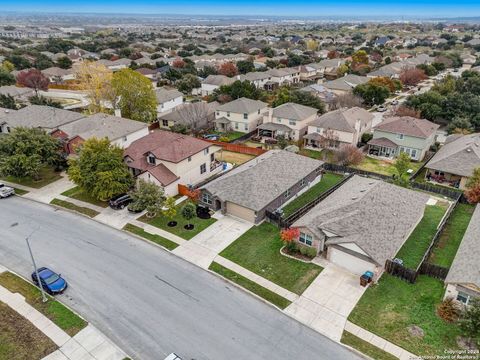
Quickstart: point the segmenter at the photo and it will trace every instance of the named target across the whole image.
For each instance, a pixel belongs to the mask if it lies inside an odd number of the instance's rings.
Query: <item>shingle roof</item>
[[[163,164],[159,164],[159,165],[149,167],[147,170],[150,174],[156,178],[163,186],[167,186],[177,180],[179,177],[176,175]]]
[[[452,283],[473,284],[480,288],[480,236],[480,205],[477,205],[456,255],[445,280],[446,283]]]
[[[0,118],[1,120],[4,116],[5,117],[11,113],[16,112],[17,110],[2,108],[0,106]]]
[[[24,88],[18,87],[14,85],[8,85],[4,86],[0,86],[0,94],[3,95],[9,95],[15,98],[16,97],[29,97],[34,95],[34,91],[32,89],[28,88]]]
[[[480,167],[480,133],[475,133],[454,138],[441,147],[440,149],[427,164],[426,167],[432,169],[468,177],[472,175],[474,169]]]
[[[423,138],[427,138],[435,132],[440,126],[425,119],[419,119],[407,116],[399,117],[394,116],[385,118],[385,120],[375,127],[376,130],[416,137]]]
[[[324,114],[316,119],[316,120],[309,124],[311,126],[316,126],[320,128],[337,130],[352,133],[356,132],[355,127],[357,121],[361,121],[360,122],[362,128],[372,122],[374,116],[369,112],[362,108],[356,107],[351,108],[344,108],[329,112]]]
[[[335,244],[349,242],[354,242],[376,262],[383,267],[386,259],[392,258],[401,247],[411,231],[423,215],[425,206],[429,196],[419,192],[407,189],[381,181],[355,175],[338,189],[317,205],[304,216],[295,222],[291,227],[306,227],[318,235],[323,230],[338,235],[329,239],[326,244]]]
[[[384,147],[397,148],[398,146],[396,143],[389,139],[384,137],[380,137],[380,138],[371,139],[368,143],[368,145],[382,146]]]
[[[183,97],[183,94],[179,91],[175,89],[170,90],[165,88],[161,88],[156,90],[155,89],[156,98],[158,103],[160,104],[174,99],[179,97]]]
[[[337,90],[348,91],[354,89],[358,85],[363,84],[369,81],[369,78],[352,74],[349,74],[345,76],[331,81],[328,81],[322,84],[325,87],[332,90]]]
[[[259,110],[263,109],[269,105],[261,101],[249,99],[249,98],[242,97],[242,98],[237,99],[217,107],[217,110],[224,111],[241,114],[246,113],[248,114],[256,112]]]
[[[35,127],[50,130],[54,130],[60,126],[74,121],[84,117],[85,115],[75,112],[46,106],[36,105],[30,105],[10,114],[3,119],[8,123],[10,127]]]
[[[309,174],[322,166],[323,162],[289,152],[280,150],[272,150],[238,167],[221,177],[212,181],[202,188],[205,189],[213,195],[218,197],[223,201],[228,201],[256,211],[260,211],[294,185],[298,183]]]
[[[317,113],[319,111],[315,108],[290,102],[280,105],[273,109],[273,117],[275,117],[296,120],[303,120]]]
[[[226,76],[222,75],[210,75],[202,81],[202,84],[217,85],[215,86],[229,85],[236,81],[236,79],[234,78],[230,78]]]

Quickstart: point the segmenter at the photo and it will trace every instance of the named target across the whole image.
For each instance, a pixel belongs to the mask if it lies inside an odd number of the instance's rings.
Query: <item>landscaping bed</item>
[[[361,327],[376,334],[416,355],[443,355],[445,349],[459,349],[455,339],[461,333],[456,324],[448,323],[436,315],[436,306],[441,303],[444,292],[444,285],[442,281],[423,275],[418,276],[415,284],[411,284],[398,278],[385,273],[381,278],[378,285],[373,285],[368,288],[350,315],[349,320]],[[413,325],[420,327],[424,333],[424,337],[411,335],[408,328]]]
[[[213,218],[207,219],[203,219],[196,217],[188,221],[183,218],[181,214],[181,207],[184,205],[182,204],[176,207],[177,213],[173,219],[169,219],[162,215],[158,215],[153,218],[149,218],[145,215],[139,218],[138,220],[159,228],[166,231],[176,235],[186,240],[190,239],[205,229],[217,220]],[[185,229],[186,224],[191,224],[194,226],[192,230]],[[176,226],[172,227],[167,224],[172,221],[177,222]]]
[[[58,348],[55,343],[39,330],[33,324],[4,303],[0,302],[0,359],[11,360],[39,360],[54,352]]]
[[[213,261],[209,268],[211,270],[228,279],[244,288],[261,297],[271,303],[282,309],[286,308],[291,302],[279,295],[265,288],[237,273]]]
[[[320,181],[302,194],[283,207],[283,216],[287,217],[296,211],[320,196],[322,194],[334,186],[338,183],[343,180],[343,176],[337,174],[329,173],[325,173]]]
[[[47,295],[49,298],[49,302],[43,302],[40,290],[28,282],[12,273],[8,272],[0,273],[0,285],[15,293],[19,293],[25,297],[26,302],[32,306],[48,318],[68,334],[73,337],[76,334],[86,326],[87,322],[81,318],[51,296]]]
[[[397,360],[398,358],[377,347],[354,335],[346,331],[344,331],[341,339],[341,343],[345,344],[357,350],[373,359],[378,360]]]
[[[30,177],[22,177],[22,178],[10,176],[5,177],[4,180],[13,183],[33,188],[41,188],[49,184],[62,178],[59,172],[55,172],[53,168],[49,167],[45,167],[40,170],[39,175],[39,180],[35,180]]]
[[[67,209],[72,210],[85,215],[91,218],[96,217],[99,213],[97,211],[86,207],[82,207],[77,205],[70,202],[55,198],[49,203],[51,204],[59,206]]]
[[[152,234],[143,230],[143,229],[139,227],[129,223],[127,223],[123,228],[123,230],[127,231],[136,235],[140,236],[157,244],[169,250],[171,250],[175,249],[178,245],[178,244],[161,236],[156,234]]]
[[[415,270],[425,254],[437,230],[437,228],[447,209],[447,205],[426,205],[424,215],[395,257],[403,260],[403,266]]]
[[[255,226],[250,229],[219,254],[222,256],[271,281],[282,287],[291,291],[297,294],[301,294],[311,283],[323,269],[315,264],[309,264],[283,256],[280,252],[280,250],[284,244],[280,239],[279,230],[275,225],[265,222],[258,226]]]
[[[101,201],[96,199],[89,194],[84,192],[84,191],[77,186],[75,187],[70,189],[62,193],[61,195],[75,199],[95,205],[101,207],[105,208],[109,206],[107,201]]]

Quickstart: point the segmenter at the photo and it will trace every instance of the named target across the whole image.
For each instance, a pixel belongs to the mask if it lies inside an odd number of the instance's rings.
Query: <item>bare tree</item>
[[[323,148],[332,148],[336,147],[338,143],[339,137],[335,132],[335,131],[331,129],[328,129],[324,130],[319,141],[319,146]]]
[[[336,152],[335,156],[337,163],[344,166],[357,165],[363,161],[364,155],[360,149],[355,146],[350,144],[345,144]]]
[[[352,93],[346,93],[348,94],[338,95],[331,104],[331,109],[334,110],[346,107],[347,108],[358,107],[362,107],[363,103],[363,102],[362,98]]]
[[[178,116],[181,123],[186,126],[194,133],[196,133],[202,129],[210,127],[210,118],[214,111],[212,104],[201,102],[186,104],[179,107],[177,111]]]

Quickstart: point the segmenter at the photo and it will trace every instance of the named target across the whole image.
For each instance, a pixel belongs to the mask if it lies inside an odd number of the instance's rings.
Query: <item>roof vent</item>
[[[470,153],[472,150],[471,148],[468,148],[467,147],[466,152]]]
[[[359,199],[357,198],[359,197],[355,196],[350,199],[354,200]]]

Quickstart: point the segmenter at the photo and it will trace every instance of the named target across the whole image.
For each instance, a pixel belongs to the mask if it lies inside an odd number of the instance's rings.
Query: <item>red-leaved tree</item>
[[[172,63],[172,67],[177,69],[184,68],[186,64],[185,61],[179,58],[177,59],[175,59]]]
[[[32,69],[20,72],[17,76],[17,82],[21,85],[30,88],[34,90],[37,95],[39,90],[44,90],[44,91],[48,90],[49,80],[47,77],[42,74],[40,70],[36,69]]]
[[[225,63],[224,63],[219,66],[218,73],[225,76],[232,77],[238,74],[238,70],[236,66],[236,65],[231,62],[227,62]]]
[[[399,78],[401,82],[405,85],[410,86],[415,86],[420,82],[428,78],[428,77],[423,70],[414,67],[412,68],[406,68],[400,73]]]
[[[300,234],[300,232],[298,228],[285,228],[280,231],[280,236],[283,242],[286,244],[291,242],[298,238]]]

